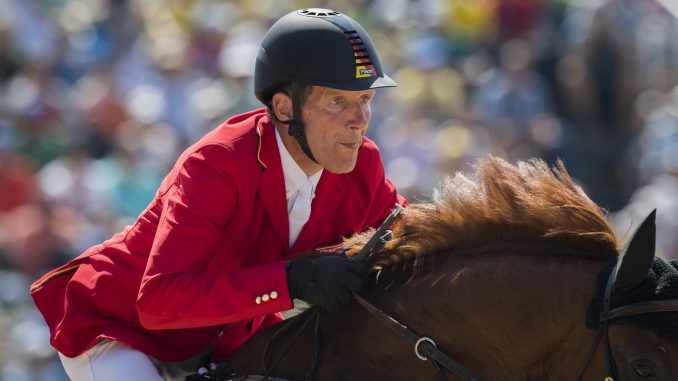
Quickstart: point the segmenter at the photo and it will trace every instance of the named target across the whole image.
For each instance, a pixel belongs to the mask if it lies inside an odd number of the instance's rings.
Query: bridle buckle
[[[427,337],[420,337],[416,342],[414,346],[414,351],[417,357],[423,361],[427,361],[428,359],[427,357],[419,353],[419,346],[422,342],[426,341],[433,345],[434,348],[438,348],[436,344],[431,338]]]

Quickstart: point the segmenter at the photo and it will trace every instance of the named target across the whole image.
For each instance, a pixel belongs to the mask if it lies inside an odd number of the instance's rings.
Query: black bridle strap
[[[574,379],[574,381],[579,381],[590,364],[601,340],[604,342],[606,354],[606,364],[608,376],[604,380],[617,380],[617,374],[608,334],[609,320],[601,318],[600,325],[593,345],[589,351],[577,374]],[[606,284],[603,303],[603,310],[601,313],[601,317],[607,315],[610,309],[616,274],[617,262],[610,275]]]
[[[582,364],[579,369],[573,380],[576,381],[580,381],[583,376],[598,347],[601,340],[604,332],[601,328],[597,333],[593,342],[589,349],[585,358],[586,359]]]
[[[359,262],[366,262],[370,259],[372,255],[380,251],[383,246],[391,239],[392,235],[389,229],[399,214],[404,208],[400,204],[396,203],[394,208],[381,225],[372,235],[368,241],[358,253],[351,257],[351,260]]]
[[[317,316],[315,320],[314,335],[314,348],[312,360],[310,365],[306,373],[306,380],[310,381],[313,380],[314,375],[318,365],[320,357],[319,355],[323,345],[321,332],[320,329],[320,322],[319,313],[316,313]]]
[[[438,349],[435,345],[432,340],[418,335],[396,320],[358,295],[355,296],[356,301],[371,314],[380,321],[382,322],[399,336],[406,338],[415,344],[415,353],[422,356],[427,360],[430,360],[436,372],[442,380],[448,380],[438,365],[441,365],[465,380],[472,381],[480,381],[480,379],[474,375],[453,359]]]
[[[618,380],[617,370],[609,338],[609,320],[601,320],[601,324],[599,329],[603,331],[603,339],[605,347],[606,361],[606,365],[609,377],[613,380]],[[602,314],[605,315],[610,311],[612,304],[612,299],[616,282],[616,271],[620,263],[618,260],[608,279],[606,286],[604,298],[603,310]]]
[[[623,306],[608,311],[605,315],[601,315],[601,321],[606,321],[637,315],[652,313],[678,312],[678,300],[672,300],[655,301],[645,302],[641,302]]]
[[[270,367],[266,366],[269,350],[272,350],[275,341],[300,321],[296,319],[291,319],[284,324],[271,338],[264,353],[264,368],[266,372],[263,377],[262,381],[267,381],[276,370],[280,362],[287,354],[292,347],[298,340],[309,324],[314,319],[316,319],[316,324],[314,332],[315,336],[314,341],[315,343],[313,357],[310,366],[306,373],[306,381],[311,380],[317,367],[319,357],[318,353],[320,349],[319,324],[319,307],[313,306],[308,311],[299,328],[289,343],[278,357],[274,361]],[[298,315],[299,319],[304,315]]]

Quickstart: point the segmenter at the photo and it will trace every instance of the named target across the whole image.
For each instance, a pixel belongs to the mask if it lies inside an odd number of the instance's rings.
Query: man
[[[214,361],[223,361],[258,330],[281,320],[280,311],[291,309],[294,297],[333,311],[351,302],[353,292],[360,292],[368,277],[364,266],[339,256],[303,257],[299,254],[337,243],[343,237],[381,223],[397,203],[406,203],[386,177],[376,145],[364,137],[370,118],[370,102],[377,87],[396,86],[383,72],[377,54],[366,32],[351,18],[330,10],[308,9],[290,13],[273,25],[264,39],[256,61],[255,94],[268,107],[232,117],[185,151],[162,183],[154,199],[135,224],[34,283],[30,291],[50,327],[51,340],[72,380],[176,380],[196,370],[197,363],[209,353]]]

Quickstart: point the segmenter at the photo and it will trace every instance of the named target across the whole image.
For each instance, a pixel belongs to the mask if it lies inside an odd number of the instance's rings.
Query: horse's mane
[[[490,156],[476,161],[474,177],[470,178],[460,173],[445,179],[434,193],[433,202],[412,204],[403,211],[393,227],[393,239],[372,259],[372,264],[379,268],[388,267],[412,258],[445,250],[506,241],[533,241],[537,240],[556,243],[593,257],[610,258],[618,255],[617,247],[618,243],[614,232],[600,208],[590,200],[579,186],[575,184],[560,161],[553,169],[541,160],[536,159],[512,165],[499,158]],[[353,255],[368,241],[374,229],[347,239],[344,243],[348,256]]]

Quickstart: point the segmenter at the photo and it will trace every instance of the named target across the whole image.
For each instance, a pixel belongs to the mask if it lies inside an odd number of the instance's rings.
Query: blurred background
[[[608,211],[621,237],[652,208],[658,208],[659,250],[666,259],[678,256],[678,4],[673,0],[343,0],[339,1],[113,0],[0,0],[0,381],[67,380],[48,342],[48,333],[28,294],[28,285],[45,272],[107,238],[133,220],[153,196],[155,189],[180,152],[227,117],[259,106],[252,93],[253,60],[267,27],[286,12],[305,7],[324,7],[338,10],[357,19],[371,34],[386,70],[399,84],[398,88],[378,91],[368,135],[380,145],[388,175],[411,201],[425,201],[443,176],[458,170],[469,172],[474,159],[488,153],[516,161],[538,156],[553,164],[558,157],[591,198]]]

